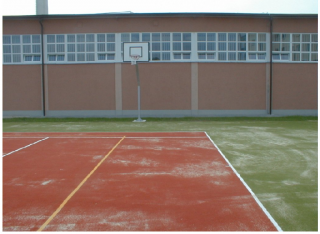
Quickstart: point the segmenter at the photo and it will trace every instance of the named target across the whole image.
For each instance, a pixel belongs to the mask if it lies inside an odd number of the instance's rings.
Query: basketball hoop
[[[131,59],[131,65],[135,65],[138,60],[139,60],[141,56],[139,55],[130,55]]]

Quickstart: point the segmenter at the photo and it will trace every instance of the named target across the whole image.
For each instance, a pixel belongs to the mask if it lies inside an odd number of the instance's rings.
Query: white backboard
[[[139,55],[140,57],[138,61],[141,62],[141,61],[144,62],[149,61],[149,43],[147,42],[124,42],[123,45],[123,61],[126,62],[131,62],[132,60],[131,55]]]

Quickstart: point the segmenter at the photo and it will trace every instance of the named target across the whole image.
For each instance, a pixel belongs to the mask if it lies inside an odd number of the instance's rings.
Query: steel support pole
[[[144,122],[147,120],[143,120],[141,119],[141,115],[140,111],[141,113],[140,100],[140,85],[139,70],[137,61],[135,65],[136,69],[136,74],[137,78],[138,90],[137,89],[138,93],[137,92],[138,96],[138,119],[133,121],[134,122]]]

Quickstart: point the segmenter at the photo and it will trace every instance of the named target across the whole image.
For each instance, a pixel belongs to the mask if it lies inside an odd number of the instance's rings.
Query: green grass
[[[247,117],[213,118],[148,118],[146,123],[132,123],[133,118],[116,119],[100,118],[90,118],[86,119],[76,118],[36,118],[29,119],[23,118],[3,119],[3,132],[10,132],[140,132],[163,131],[203,131],[207,132],[223,153],[250,187],[284,231],[318,231],[318,121],[317,117],[295,117],[282,117],[252,118]]]

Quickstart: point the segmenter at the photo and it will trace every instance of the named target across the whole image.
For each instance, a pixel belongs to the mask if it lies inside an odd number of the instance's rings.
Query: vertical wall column
[[[267,114],[271,114],[271,97],[270,99],[271,92],[270,94],[271,90],[270,84],[271,86],[270,77],[270,64],[268,63],[266,63],[266,108]]]
[[[115,66],[115,99],[116,113],[117,117],[118,115],[122,115],[122,73],[121,71],[122,67],[121,63],[116,63]]]
[[[197,115],[198,113],[198,63],[191,63],[191,109],[192,115]]]

